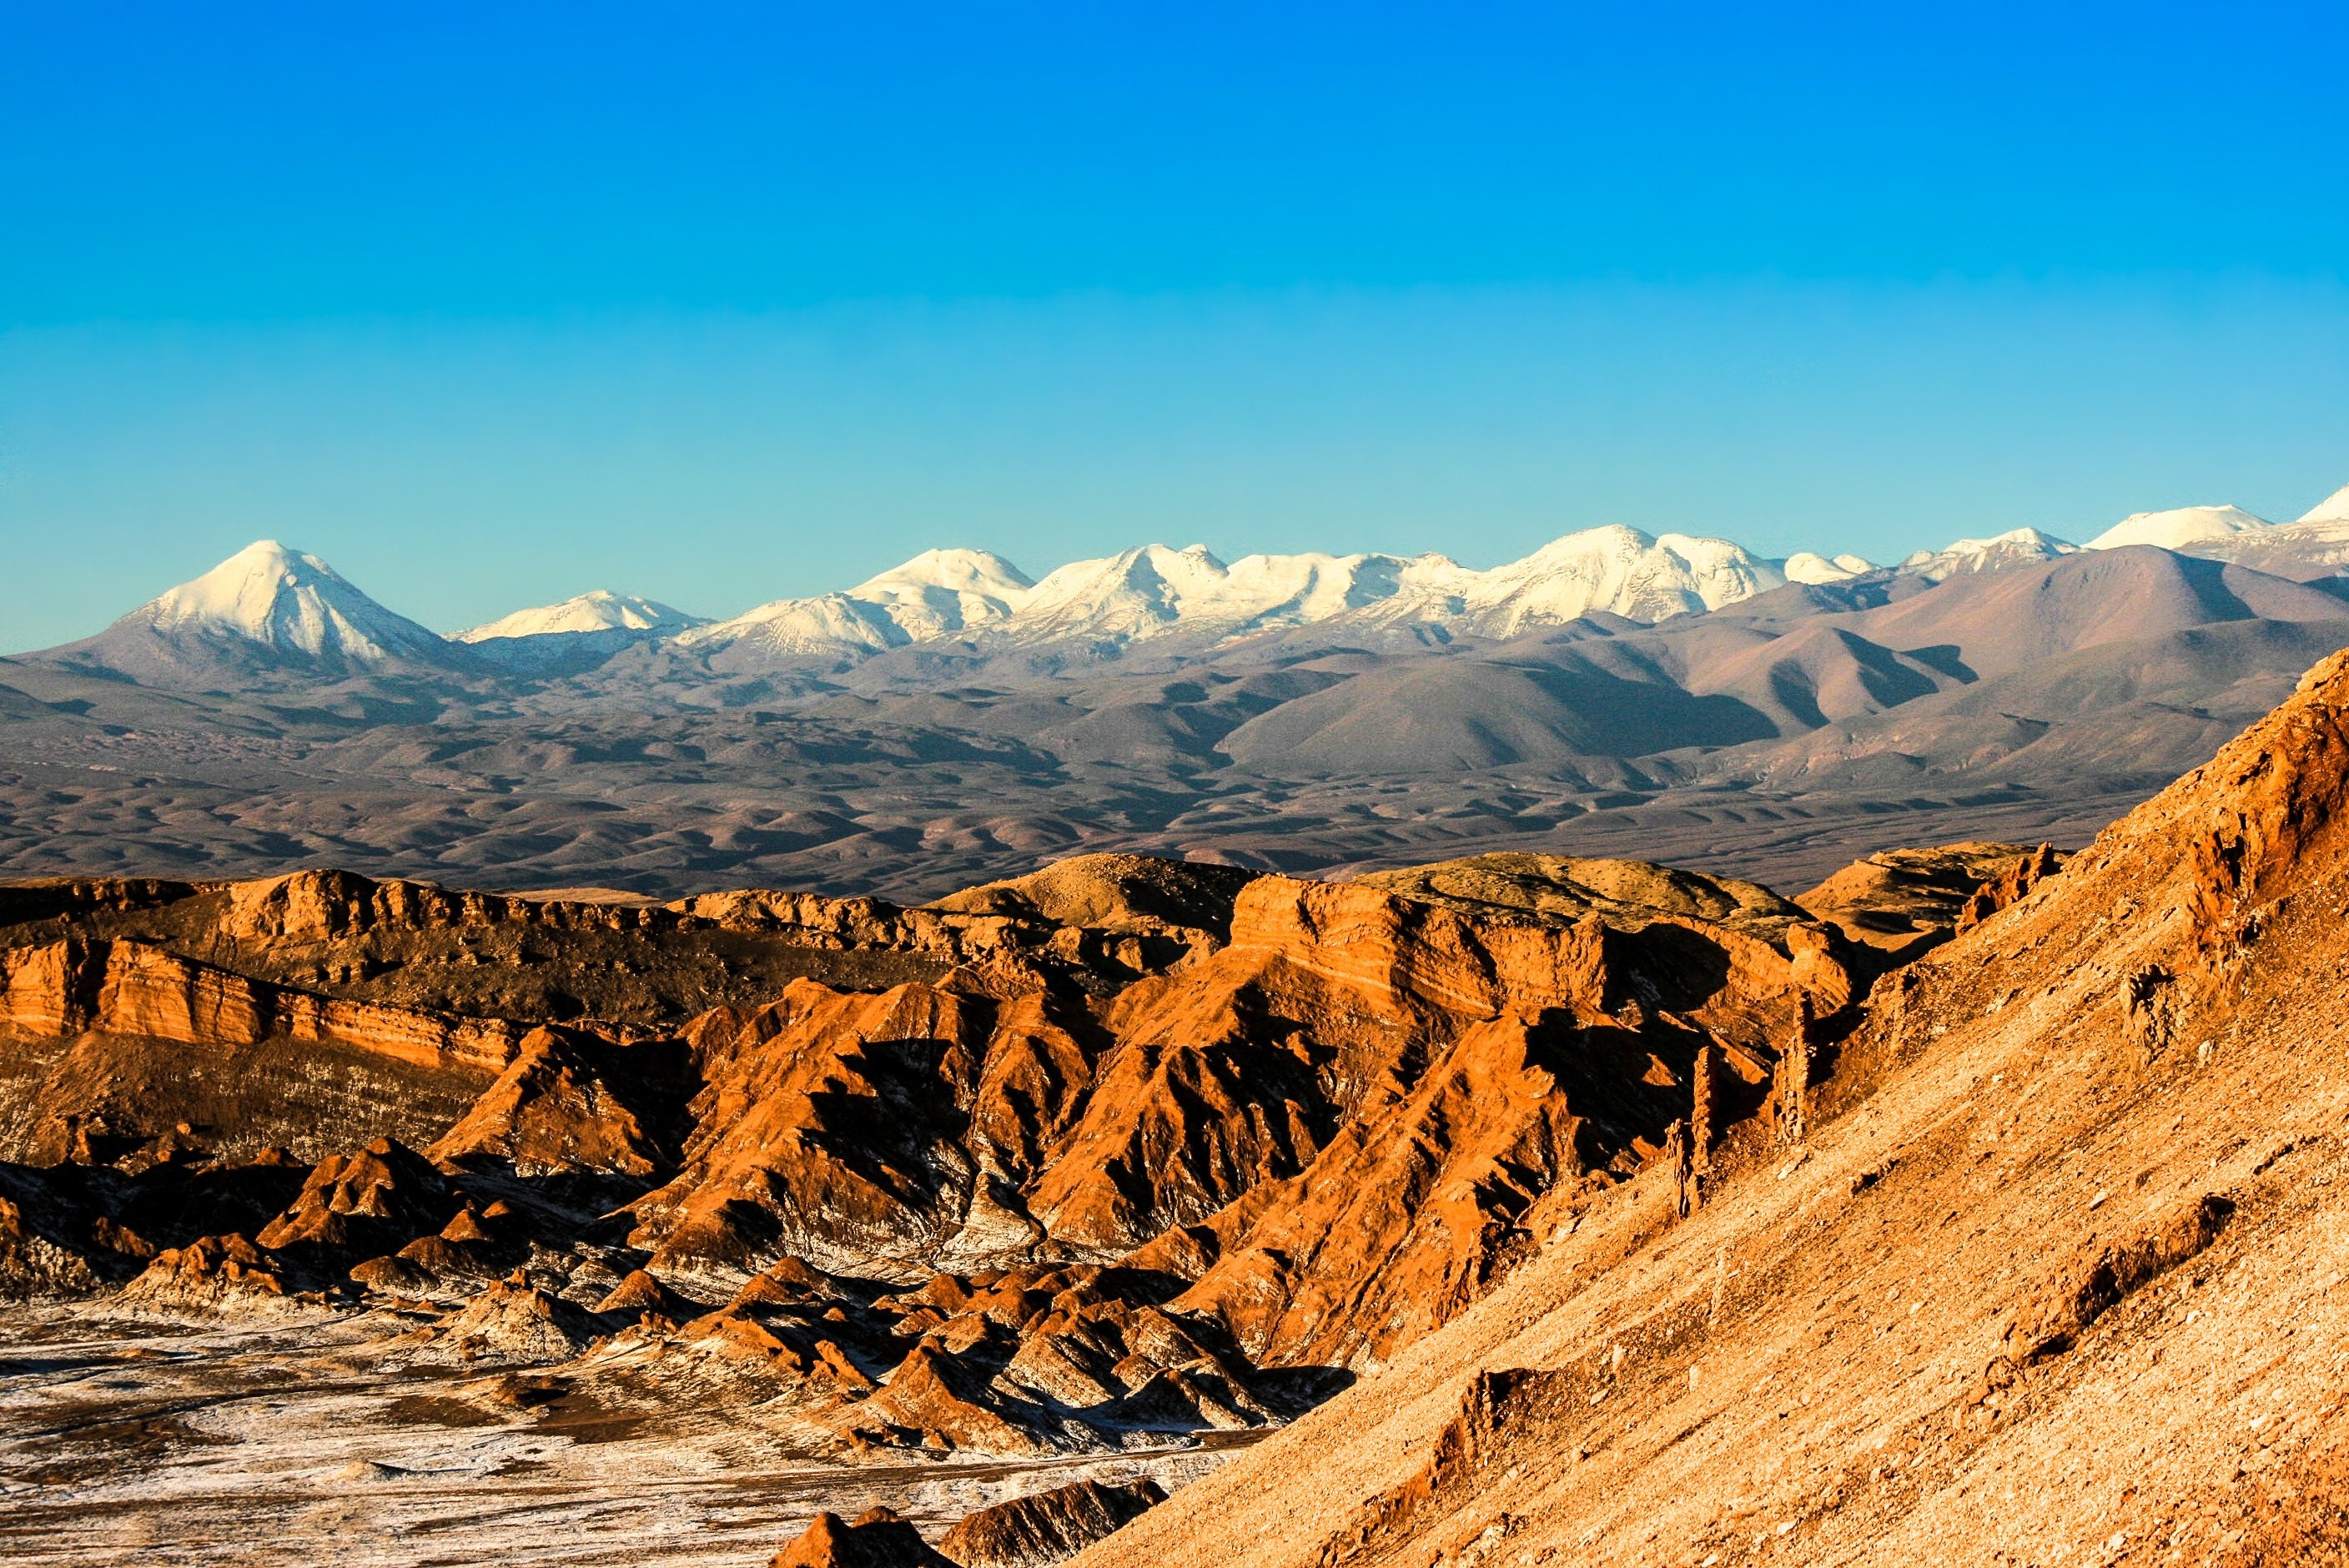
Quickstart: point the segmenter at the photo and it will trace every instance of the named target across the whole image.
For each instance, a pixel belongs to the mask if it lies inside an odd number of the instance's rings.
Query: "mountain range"
[[[935,549],[843,592],[773,601],[715,623],[647,599],[599,590],[557,603],[523,609],[444,639],[373,602],[317,558],[264,540],[135,611],[97,636],[51,652],[50,656],[161,681],[201,670],[216,661],[338,671],[408,665],[540,673],[577,669],[642,644],[663,644],[721,674],[837,671],[899,648],[952,642],[975,651],[1050,650],[1078,661],[1164,639],[1194,650],[1302,627],[1360,640],[1504,638],[1601,613],[1648,624],[1734,604],[1788,584],[1824,585],[1871,576],[1879,569],[1857,555],[1763,557],[1730,541],[1607,526],[1566,535],[1521,560],[1477,572],[1439,554],[1251,555],[1227,565],[1198,544],[1179,551],[1154,544],[1061,566],[1036,581],[1003,557],[979,549]],[[2147,545],[2282,569],[2281,575],[2326,574],[2349,550],[2349,486],[2292,524],[2275,525],[2229,504],[2135,513],[2088,542],[2090,550]],[[1891,572],[1929,580],[2053,559],[2079,548],[2029,528],[1909,555]]]
[[[1226,565],[1202,550],[1145,548],[1028,578],[984,552],[935,551],[843,593],[779,602],[716,624],[619,593],[592,594],[443,637],[376,603],[316,558],[264,542],[82,642],[0,662],[0,869],[33,872],[257,875],[317,863],[523,889],[595,886],[667,895],[715,885],[785,885],[916,899],[1082,850],[1172,855],[1291,872],[1347,872],[1502,850],[1675,859],[1720,874],[1815,877],[1890,840],[2080,841],[2281,698],[2299,669],[2349,641],[2349,494],[2271,526],[2228,507],[2138,514],[2082,549],[2027,529],[1872,567],[1856,559],[1763,558],[1731,542],[1595,529],[1485,573],[1430,557],[1255,556]]]

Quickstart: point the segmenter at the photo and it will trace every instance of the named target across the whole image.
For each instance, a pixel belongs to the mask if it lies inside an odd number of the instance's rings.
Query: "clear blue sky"
[[[1608,520],[1875,556],[2027,523],[2085,535],[2130,510],[2220,499],[2288,516],[2349,479],[2349,140],[2339,98],[2349,20],[2327,6],[1788,5],[102,6],[5,3],[0,36],[0,648],[74,637],[263,534],[317,552],[389,604],[444,630],[603,584],[714,614],[846,583],[933,543],[981,543],[1035,569],[1146,540],[1250,549],[1439,549],[1481,565]]]

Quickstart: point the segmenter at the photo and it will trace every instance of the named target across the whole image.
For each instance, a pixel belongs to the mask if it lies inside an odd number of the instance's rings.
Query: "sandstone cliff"
[[[0,1029],[19,1039],[46,1039],[97,1033],[186,1045],[249,1045],[277,1037],[303,1042],[332,1043],[422,1067],[500,1070],[512,1056],[521,1032],[507,1022],[340,1001],[261,982],[130,940],[88,942],[69,938],[42,947],[0,952]]]

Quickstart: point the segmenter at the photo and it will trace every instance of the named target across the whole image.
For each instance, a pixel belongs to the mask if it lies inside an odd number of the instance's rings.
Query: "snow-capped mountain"
[[[1177,630],[1216,636],[1327,621],[1392,596],[1413,568],[1441,557],[1411,561],[1383,554],[1251,554],[1228,566],[1197,543],[1179,550],[1154,544],[1061,566],[1043,577],[1022,601],[1000,637],[1009,644],[1030,645],[1063,640],[1124,643],[1145,640]]]
[[[2023,527],[1983,539],[1960,539],[1938,551],[1920,551],[1902,560],[1896,570],[1936,583],[1951,576],[1999,570],[2050,560],[2076,552],[2081,547],[2046,534],[2034,528]]]
[[[1782,560],[1760,556],[1732,541],[1607,525],[1566,535],[1516,561],[1480,571],[1438,554],[1253,554],[1226,564],[1204,546],[1146,545],[1061,565],[1034,581],[1004,557],[977,549],[935,549],[843,591],[773,601],[724,622],[706,623],[657,601],[601,590],[512,614],[445,639],[377,603],[319,560],[264,540],[123,618],[102,634],[43,655],[181,680],[226,661],[247,669],[360,671],[409,664],[543,679],[581,675],[642,644],[674,650],[628,666],[671,681],[698,666],[728,674],[787,674],[797,681],[918,644],[958,644],[957,659],[1064,645],[1083,658],[1149,643],[1177,660],[1244,636],[1308,628],[1374,645],[1460,635],[1505,639],[1599,613],[1649,624],[1731,605],[1787,583],[1828,584],[1882,570],[1858,555],[1798,552]],[[2349,565],[2349,487],[2289,524],[2274,525],[2230,505],[2136,513],[2098,536],[2089,549],[2147,543],[2306,579]],[[2082,548],[2030,527],[1909,555],[1891,571],[1929,582],[2051,561]],[[1063,668],[1064,655],[1051,651],[1036,668]]]
[[[1565,536],[1520,561],[1475,574],[1460,595],[1462,629],[1487,635],[1506,636],[1544,625],[1562,624],[1594,611],[1607,611],[1636,621],[1651,622],[1744,600],[1787,581],[1777,562],[1761,559],[1729,541],[1670,534],[1655,537],[1617,524]]]
[[[1829,557],[1806,551],[1794,552],[1782,563],[1781,569],[1788,582],[1815,585],[1844,581],[1878,570],[1875,564],[1856,554],[1843,553]]]
[[[2311,509],[2289,526],[2335,524],[2349,527],[2349,486],[2344,486]]]
[[[2230,504],[2195,506],[2132,514],[2086,543],[2085,549],[2099,550],[2132,545],[2150,545],[2173,550],[2271,527],[2267,521]]]
[[[2349,487],[2344,487],[2295,520],[2189,543],[2181,547],[2187,553],[2247,565],[2264,572],[2304,581],[2334,575],[2349,566]]]
[[[623,632],[673,633],[705,624],[706,618],[693,616],[655,601],[598,589],[553,604],[517,611],[484,624],[456,633],[451,640],[471,644],[506,638]]]
[[[772,601],[732,619],[693,629],[677,639],[681,646],[711,651],[729,650],[776,658],[857,658],[908,644],[999,624],[1008,619],[1032,587],[1029,579],[1007,560],[983,550],[931,550],[848,590],[812,597]]]
[[[845,592],[773,603],[678,637],[679,645],[757,658],[857,658],[916,642],[956,636],[1002,648],[1061,642],[1124,645],[1175,634],[1206,642],[1299,625],[1425,624],[1451,632],[1502,637],[1601,611],[1649,622],[1733,603],[1788,581],[1782,565],[1730,542],[1607,526],[1568,535],[1520,560],[1485,572],[1464,567],[1441,555],[1254,554],[1226,564],[1199,544],[1178,550],[1154,544],[1061,566],[1032,583],[1006,560],[978,551],[935,551]],[[1837,562],[1805,556],[1806,581],[1835,581],[1871,568],[1857,556]]]
[[[201,576],[159,595],[94,637],[57,651],[61,656],[139,676],[171,677],[224,663],[253,670],[351,672],[407,665],[441,665],[463,659],[462,652],[431,631],[377,603],[319,559],[266,540],[247,546]]]
[[[444,639],[377,603],[316,556],[293,551],[274,541],[259,541],[239,552],[197,579],[172,588],[116,624],[119,626],[142,625],[166,634],[234,638],[260,645],[276,653],[372,664],[400,657],[432,656],[443,650]]]

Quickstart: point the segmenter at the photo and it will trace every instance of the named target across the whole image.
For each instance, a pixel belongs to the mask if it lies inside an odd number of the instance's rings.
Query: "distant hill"
[[[1030,578],[984,551],[936,551],[842,593],[777,603],[721,624],[612,592],[585,595],[443,638],[379,605],[315,557],[262,543],[81,643],[0,663],[0,866],[22,872],[154,870],[257,874],[329,861],[378,872],[669,894],[695,885],[768,883],[916,897],[1027,871],[1040,854],[1098,851],[1177,855],[1289,872],[1364,869],[1501,851],[1674,860],[1718,873],[1801,880],[1896,841],[2081,839],[2279,700],[2301,668],[2349,641],[2349,583],[2322,561],[2349,552],[2349,523],[2320,508],[2306,520],[2217,532],[2143,513],[2123,527],[2195,535],[2181,551],[2138,543],[2082,550],[2030,531],[1953,545],[1895,566],[1760,557],[1725,542],[1593,530],[1486,573],[1426,556],[1214,556],[1149,547]]]

